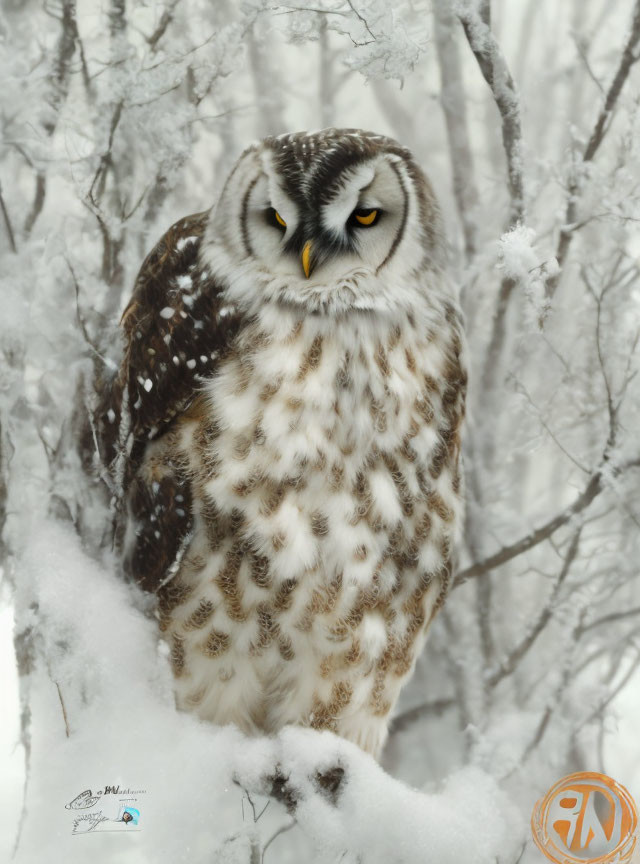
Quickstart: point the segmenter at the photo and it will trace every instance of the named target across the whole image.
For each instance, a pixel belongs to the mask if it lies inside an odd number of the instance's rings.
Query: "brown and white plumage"
[[[391,710],[423,644],[429,622],[447,592],[452,547],[461,512],[459,457],[466,377],[457,300],[445,273],[439,213],[431,188],[408,152],[392,140],[355,130],[326,130],[267,139],[243,153],[212,212],[177,222],[145,261],[123,319],[126,347],[120,372],[108,389],[97,419],[112,477],[121,472],[127,503],[119,530],[127,569],[146,589],[158,592],[160,625],[171,650],[178,703],[217,723],[235,722],[247,731],[273,731],[290,722],[331,729],[377,754],[383,744]],[[356,211],[373,225],[360,231]]]

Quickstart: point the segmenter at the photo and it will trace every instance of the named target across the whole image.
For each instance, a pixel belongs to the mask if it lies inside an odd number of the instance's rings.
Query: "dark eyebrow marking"
[[[388,262],[395,252],[403,237],[408,217],[409,199],[407,191],[401,174],[395,162],[390,162],[389,164],[396,175],[402,191],[404,199],[404,205],[401,223],[388,253],[376,270],[376,276],[384,265]]]

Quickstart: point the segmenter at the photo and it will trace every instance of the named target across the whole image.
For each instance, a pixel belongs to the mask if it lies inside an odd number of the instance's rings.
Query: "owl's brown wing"
[[[93,416],[91,435],[98,447],[103,479],[109,485],[114,508],[114,538],[116,547],[124,552],[124,569],[147,590],[154,591],[167,576],[184,546],[191,527],[189,486],[181,468],[163,458],[163,440],[170,432],[174,419],[187,409],[197,395],[202,380],[213,373],[241,324],[235,310],[223,305],[221,287],[199,263],[199,251],[209,213],[199,213],[176,222],[147,256],[136,279],[133,293],[121,319],[124,349],[119,369],[111,379],[98,382],[99,404]]]

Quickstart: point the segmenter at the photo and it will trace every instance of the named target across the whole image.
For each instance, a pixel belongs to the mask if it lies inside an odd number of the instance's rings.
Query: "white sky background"
[[[601,104],[601,94],[577,55],[576,38],[588,36],[590,69],[606,88],[630,17],[630,0],[592,0],[588,3],[559,3],[555,0],[504,0],[492,3],[492,25],[522,94],[523,127],[529,188],[543,258],[554,252],[550,226],[538,217],[545,209],[561,218],[563,199],[561,185],[546,182],[556,172],[571,138],[585,137]],[[361,127],[397,135],[374,92],[374,86],[383,87],[411,117],[410,145],[433,182],[447,220],[450,238],[458,232],[443,118],[439,102],[439,81],[430,27],[421,25],[429,14],[426,4],[416,3],[417,20],[430,39],[416,71],[407,77],[401,90],[395,82],[367,83],[355,73],[337,93],[332,125]],[[162,205],[153,228],[157,234],[182,215],[209,207],[225,173],[246,143],[257,136],[258,114],[252,83],[245,71],[236,74],[216,110],[233,112],[207,124],[183,170],[181,182]],[[475,62],[461,40],[473,153],[480,196],[477,221],[485,261],[491,262],[502,214],[507,206],[497,111],[486,98],[486,87]],[[8,589],[0,590],[0,690],[3,699],[0,720],[0,862],[9,854],[20,805],[22,778],[22,750],[18,743],[18,693],[11,639],[12,616]],[[317,80],[318,44],[287,45],[274,35],[267,44],[286,88],[282,104],[287,129],[320,127]],[[604,767],[640,800],[640,678],[637,672],[610,707],[604,742]],[[415,733],[415,743],[388,757],[393,763],[393,774],[417,785],[441,779],[465,761],[446,717]],[[52,258],[60,244],[67,244],[89,270],[98,250],[83,233],[87,213],[72,196],[73,186],[63,169],[48,198],[34,254],[43,255],[49,241]],[[518,430],[518,443],[526,454],[537,448],[541,455],[540,471],[527,474],[525,500],[532,502],[557,479],[557,466],[549,456],[555,452],[542,432],[537,440],[530,429]],[[33,193],[32,177],[24,172],[8,192],[16,224],[22,221]],[[79,28],[87,40],[104,26],[104,3],[79,2]],[[137,29],[151,32],[164,6],[151,2],[136,4],[131,13],[133,40]],[[46,486],[40,457],[27,450],[22,454],[24,477],[31,473],[29,495],[36,496]],[[61,162],[80,145],[78,131],[67,114],[54,151]],[[528,524],[521,513],[515,513],[510,528],[500,512],[493,539],[517,537]],[[415,685],[404,694],[405,705],[417,704],[429,686],[429,670],[420,666]],[[505,588],[505,628],[527,627]],[[447,743],[441,748],[431,745],[423,763],[415,758],[426,734],[442,734]],[[636,67],[626,87],[622,103],[627,106],[638,99],[640,78]],[[503,729],[513,736],[514,747],[523,734],[522,718],[505,719]],[[144,255],[142,249],[124,262],[129,286]],[[532,604],[541,591],[538,582],[522,587],[522,578],[517,586]],[[218,136],[225,123],[232,131],[233,141],[224,153]],[[26,374],[34,388],[42,368],[35,363]],[[461,279],[466,271],[454,249],[454,269]],[[48,51],[53,47],[52,31],[42,37]],[[565,441],[578,445],[568,422]],[[627,242],[638,251],[640,244],[637,232]],[[610,133],[612,140],[624,133],[614,125]],[[595,736],[586,735],[588,747],[596,748]],[[142,242],[147,250],[157,237],[149,237]],[[618,675],[624,672],[627,655],[621,660]],[[10,311],[21,324],[23,312]],[[472,335],[476,321],[467,321]],[[345,46],[333,36],[335,48]],[[572,488],[580,488],[579,474]],[[9,177],[0,174],[5,188]]]

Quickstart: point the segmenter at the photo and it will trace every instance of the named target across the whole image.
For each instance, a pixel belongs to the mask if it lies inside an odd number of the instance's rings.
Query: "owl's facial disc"
[[[443,254],[439,212],[431,188],[407,151],[391,139],[358,130],[327,129],[316,133],[298,133],[266,139],[246,150],[229,177],[208,226],[201,254],[227,288],[228,298],[254,311],[266,302],[298,307],[305,313],[342,314],[351,310],[386,311],[413,308],[427,297],[425,281],[442,266]]]
[[[273,273],[293,279],[304,278],[329,286],[357,270],[365,270],[376,275],[398,243],[408,207],[407,195],[398,170],[391,160],[379,156],[341,171],[328,183],[317,185],[303,175],[294,185],[291,178],[281,178],[268,157],[262,160],[262,171],[248,189],[242,211],[244,234],[248,252]]]

